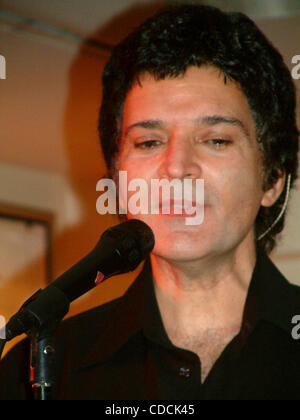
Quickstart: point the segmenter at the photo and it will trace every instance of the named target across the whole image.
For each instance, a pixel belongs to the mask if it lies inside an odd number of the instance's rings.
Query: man
[[[56,397],[60,399],[164,399],[173,400],[220,399],[300,399],[300,342],[292,339],[292,317],[300,313],[300,289],[289,284],[271,263],[266,254],[274,248],[277,234],[283,230],[286,204],[290,189],[297,176],[298,132],[295,121],[295,91],[290,75],[279,54],[246,16],[236,13],[226,14],[217,9],[203,6],[181,6],[164,11],[145,22],[116,47],[103,74],[103,98],[99,126],[103,152],[112,178],[118,183],[118,171],[127,171],[128,180],[143,178],[149,186],[152,179],[181,180],[205,180],[204,222],[197,225],[186,225],[185,214],[177,215],[175,201],[171,201],[171,214],[163,214],[161,201],[158,214],[127,214],[128,218],[140,218],[152,228],[156,239],[155,247],[137,280],[123,297],[64,322],[57,333],[57,384]],[[1,389],[4,399],[30,398],[25,375],[19,364],[28,352],[28,343],[24,342],[3,361],[2,369],[11,379]],[[195,203],[195,188],[190,202]]]

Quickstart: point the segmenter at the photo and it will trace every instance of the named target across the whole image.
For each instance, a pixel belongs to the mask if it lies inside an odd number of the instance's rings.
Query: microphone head
[[[136,219],[131,219],[117,226],[116,228],[128,233],[129,236],[133,235],[138,243],[141,254],[143,256],[143,260],[154,248],[155,240],[154,235],[152,229],[144,222],[140,220]]]
[[[132,271],[141,263],[154,248],[155,240],[153,232],[151,228],[147,224],[140,220],[136,219],[132,219],[115,226],[108,229],[103,233],[100,242],[103,239],[108,239],[114,241],[119,254],[125,264],[124,271]]]

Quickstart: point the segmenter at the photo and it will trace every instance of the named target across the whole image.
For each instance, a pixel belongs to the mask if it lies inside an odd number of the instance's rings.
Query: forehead
[[[139,121],[161,119],[170,125],[179,124],[189,124],[196,119],[213,115],[220,115],[229,118],[235,118],[242,121],[248,128],[250,133],[255,133],[255,124],[245,95],[239,85],[235,82],[227,78],[226,83],[224,81],[224,75],[220,70],[212,66],[203,66],[201,67],[188,67],[186,73],[175,78],[168,77],[162,80],[157,80],[151,75],[147,73],[142,75],[133,85],[126,98],[123,111],[123,123],[122,132],[125,132],[127,127]]]

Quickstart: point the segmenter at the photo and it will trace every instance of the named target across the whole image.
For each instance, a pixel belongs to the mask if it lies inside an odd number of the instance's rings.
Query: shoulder
[[[250,286],[251,303],[254,303],[259,317],[285,331],[290,338],[293,326],[292,321],[294,317],[300,315],[300,287],[289,282],[273,262],[270,257],[259,249],[257,262],[254,273],[252,282]]]
[[[65,319],[60,325],[59,330],[63,330],[64,334],[68,330],[72,330],[75,328],[88,326],[101,324],[117,307],[123,298],[121,297],[113,300],[105,303],[101,305],[76,315]]]
[[[124,297],[120,297],[84,312],[66,319],[59,325],[55,335],[57,350],[58,354],[62,355],[65,354],[68,348],[72,348],[72,353],[74,358],[80,358],[84,350],[84,349],[92,345],[97,338],[103,336],[111,324],[111,320],[115,318],[117,312]]]
[[[266,307],[268,307],[270,301],[273,305],[272,311],[270,311],[273,320],[284,329],[290,335],[296,319],[300,319],[300,286],[289,282],[276,266],[273,263],[270,272],[271,275],[269,280],[267,289],[269,302],[265,302]],[[296,343],[300,345],[300,342]]]

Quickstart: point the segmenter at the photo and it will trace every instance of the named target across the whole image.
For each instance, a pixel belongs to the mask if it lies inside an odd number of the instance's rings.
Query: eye
[[[148,140],[144,141],[135,143],[134,147],[136,148],[143,149],[153,149],[159,146],[162,143],[158,140]]]
[[[230,140],[220,139],[216,138],[218,139],[210,139],[206,141],[215,148],[218,149],[223,149],[229,146],[233,142]]]

